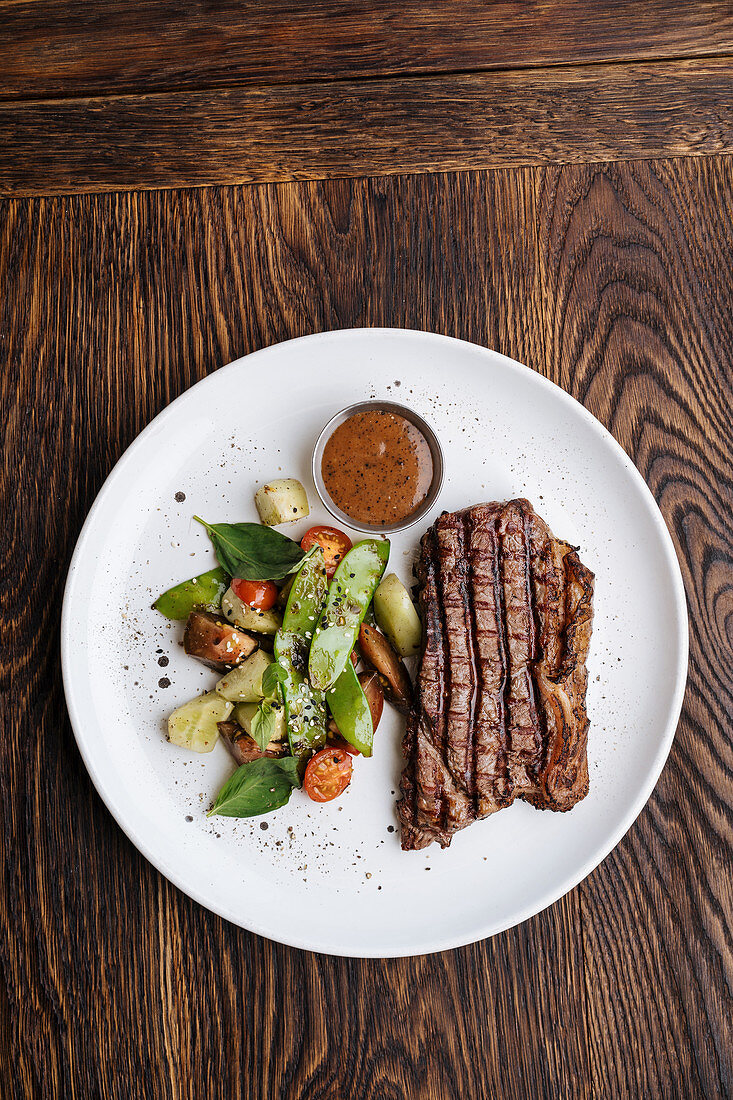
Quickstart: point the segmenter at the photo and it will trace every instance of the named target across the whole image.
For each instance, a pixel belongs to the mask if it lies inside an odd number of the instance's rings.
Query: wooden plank
[[[243,83],[274,83],[522,67],[620,60],[641,60],[721,54],[733,50],[733,11],[728,0],[713,0],[692,4],[676,0],[595,0],[546,0],[528,5],[517,0],[461,0],[460,11],[443,0],[406,0],[398,5],[389,0],[272,0],[265,5],[226,0],[213,4],[184,5],[173,0],[0,0],[0,96],[19,98],[86,96],[114,92],[197,89]]]
[[[641,470],[663,511],[681,562],[691,616],[691,651],[688,692],[670,759],[649,805],[627,838],[581,888],[594,1078],[604,1084],[600,1096],[730,1096],[733,1091],[733,934],[733,852],[733,637],[731,633],[733,540],[730,502],[733,498],[733,374],[730,367],[733,330],[733,162],[708,160],[550,169],[543,173],[540,202],[541,280],[548,374],[580,398],[614,433]]]
[[[154,96],[127,96],[71,101],[0,104],[0,193],[25,195],[302,179],[351,177],[370,173],[396,173],[651,157],[663,154],[698,155],[733,151],[733,60],[596,66],[475,75],[285,86]]]
[[[3,741],[0,756],[0,1036],[9,1036],[13,1057],[0,1059],[0,1095],[135,1099],[141,1095],[189,1098],[338,1096],[340,1100],[455,1100],[647,1096],[724,1097],[732,1092],[733,899],[730,890],[733,680],[730,637],[731,495],[733,159],[707,159],[329,181],[258,187],[0,201],[0,416],[7,432],[0,462],[4,596],[0,611]],[[194,381],[233,358],[280,339],[329,328],[389,324],[434,330],[488,344],[561,382],[603,420],[633,454],[665,512],[682,562],[693,622],[690,689],[672,757],[651,803],[614,855],[569,897],[515,930],[460,951],[413,960],[352,961],[305,954],[260,940],[204,911],[161,878],[127,841],[93,792],[65,718],[58,663],[58,623],[64,575],[84,515],[114,460],[155,413]]]
[[[0,768],[0,801],[6,853],[5,904],[0,905],[0,957],[14,1057],[0,1060],[0,1092],[20,1095],[137,1097],[141,1095],[186,1097],[335,1095],[344,1100],[409,1096],[418,1100],[493,1095],[551,1094],[555,1078],[570,1082],[564,1095],[581,1097],[589,1069],[577,895],[509,935],[444,956],[384,963],[326,959],[266,943],[209,914],[165,882],[133,849],[93,794],[65,719],[58,664],[58,619],[65,568],[85,512],[114,459],[149,419],[176,394],[228,359],[278,339],[326,327],[365,323],[427,324],[456,329],[513,353],[543,360],[536,323],[538,266],[533,175],[527,172],[319,183],[248,189],[5,202],[2,206],[0,337],[8,368],[0,376],[0,414],[8,428],[0,482],[8,596],[0,615],[5,671],[12,675]],[[561,1017],[572,1038],[541,1025]],[[459,223],[467,235],[460,248],[454,234]],[[560,980],[545,981],[550,961]]]

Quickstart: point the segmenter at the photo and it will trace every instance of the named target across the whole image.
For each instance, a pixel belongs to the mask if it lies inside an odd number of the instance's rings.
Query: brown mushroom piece
[[[377,672],[371,670],[359,673],[358,678],[367,700],[370,710],[372,721],[373,730],[376,730],[382,715],[384,703],[384,694]],[[330,733],[341,735],[335,720],[331,717],[328,727]]]
[[[263,756],[278,757],[286,755],[287,747],[283,742],[271,741],[263,752],[251,736],[244,731],[237,722],[225,721],[218,723],[218,729],[235,762],[239,765],[251,762]]]
[[[369,669],[358,674],[358,678],[366,697],[370,710],[373,728],[376,731],[383,712],[384,700],[384,693],[379,680],[379,674]]]
[[[402,659],[397,655],[384,635],[374,627],[363,622],[359,635],[359,649],[365,663],[377,673],[380,684],[388,701],[403,713],[407,713],[412,706],[413,690],[409,675]]]
[[[257,648],[257,642],[248,634],[238,627],[230,623],[220,614],[194,610],[188,617],[184,635],[184,649],[188,654],[196,657],[215,668],[224,669],[238,665]]]

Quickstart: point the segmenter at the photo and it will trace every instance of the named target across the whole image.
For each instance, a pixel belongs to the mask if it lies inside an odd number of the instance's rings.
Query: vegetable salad
[[[404,585],[394,574],[384,576],[391,548],[388,539],[366,538],[354,545],[344,532],[325,526],[311,527],[299,543],[273,528],[309,515],[306,492],[300,482],[288,477],[262,487],[254,498],[263,523],[209,523],[195,516],[210,536],[220,566],[168,589],[152,606],[170,619],[185,621],[184,646],[186,652],[223,672],[214,689],[178,707],[168,718],[168,740],[200,754],[211,751],[221,736],[238,767],[216,797],[209,813],[242,818],[267,813],[287,803],[294,789],[302,787],[312,800],[325,803],[339,796],[351,782],[354,756],[372,756],[374,737],[386,699],[403,711],[411,706],[411,683],[402,659],[419,650],[422,630],[418,614]]]

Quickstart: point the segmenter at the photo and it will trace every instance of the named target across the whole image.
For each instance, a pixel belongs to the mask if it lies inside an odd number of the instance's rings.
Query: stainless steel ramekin
[[[416,523],[431,511],[442,487],[444,468],[443,453],[437,436],[428,423],[411,409],[396,403],[375,400],[355,404],[341,410],[325,425],[315,444],[312,461],[312,472],[317,491],[324,505],[335,519],[348,527],[367,534],[389,534],[404,530]],[[371,411],[388,412],[402,417],[410,422],[422,433],[429,445],[433,467],[433,478],[425,499],[419,507],[401,522],[387,525],[370,525],[358,522],[350,517],[335,504],[325,486],[321,471],[323,452],[327,441],[335,429],[353,414]]]

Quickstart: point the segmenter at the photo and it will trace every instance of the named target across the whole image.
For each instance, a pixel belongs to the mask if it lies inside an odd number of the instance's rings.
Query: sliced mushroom
[[[412,706],[413,692],[412,685],[406,667],[381,632],[368,624],[362,623],[359,635],[359,648],[364,662],[378,674],[380,684],[388,701],[403,713],[407,713]]]
[[[215,668],[224,669],[238,665],[257,648],[257,642],[248,634],[238,627],[230,623],[220,614],[198,611],[193,611],[188,618],[184,635],[184,648],[187,653],[200,659]]]
[[[358,674],[358,678],[368,702],[371,714],[373,729],[376,730],[382,715],[384,703],[384,693],[380,683],[378,674],[374,671],[364,671]]]
[[[238,765],[251,762],[263,756],[277,757],[285,755],[287,748],[283,742],[275,741],[270,742],[263,753],[252,737],[245,732],[236,722],[226,721],[218,723],[218,729],[224,741],[232,756]]]

